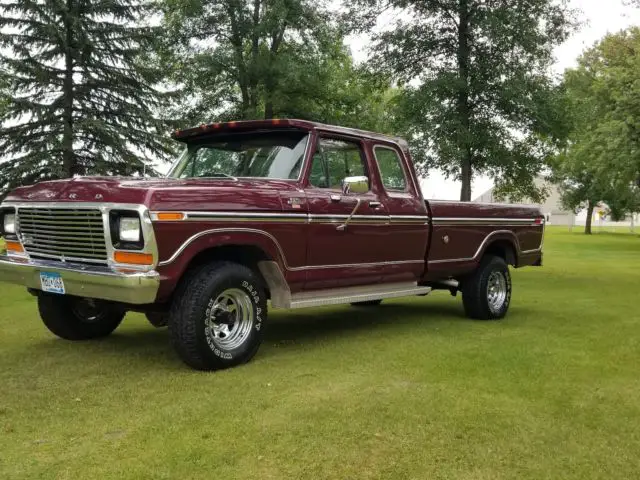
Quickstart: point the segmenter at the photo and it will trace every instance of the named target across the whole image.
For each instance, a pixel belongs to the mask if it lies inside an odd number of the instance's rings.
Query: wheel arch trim
[[[540,247],[536,249],[523,251],[520,246],[518,238],[512,230],[496,230],[487,235],[479,246],[473,256],[464,258],[459,258],[436,260],[432,260],[427,263],[432,264],[478,261],[485,253],[490,246],[501,241],[506,241],[512,244],[517,259],[520,255],[538,252],[542,249]]]
[[[217,234],[232,233],[259,235],[268,239],[275,249],[277,259],[287,269],[289,269],[284,252],[278,241],[274,236],[263,230],[248,228],[240,228],[242,227],[230,228],[222,228],[206,230],[196,233],[183,242],[179,248],[166,260],[159,262],[160,267],[169,265],[178,259],[187,249],[190,245],[204,237]],[[250,245],[265,250],[260,246],[260,242],[254,243],[240,242],[233,239],[221,241],[197,250],[191,258],[200,253],[208,249],[212,249],[229,245]]]

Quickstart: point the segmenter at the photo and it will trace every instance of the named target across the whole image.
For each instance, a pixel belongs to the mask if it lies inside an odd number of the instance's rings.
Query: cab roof
[[[315,131],[368,139],[399,144],[405,147],[406,141],[401,138],[348,127],[344,127],[297,119],[272,119],[268,120],[251,120],[237,121],[203,124],[199,126],[185,129],[179,129],[173,132],[172,138],[182,142],[188,142],[195,138],[220,133],[245,132],[253,130],[295,129],[309,131]]]

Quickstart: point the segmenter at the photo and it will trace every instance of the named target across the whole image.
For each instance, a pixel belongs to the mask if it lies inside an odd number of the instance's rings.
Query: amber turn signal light
[[[25,253],[23,246],[18,242],[14,241],[6,241],[6,248],[8,252],[17,253]]]
[[[185,214],[181,212],[157,212],[155,215],[158,221],[179,221],[184,219],[185,218]]]
[[[114,260],[119,263],[123,264],[138,265],[153,265],[153,257],[151,254],[134,252],[116,251],[114,254]]]

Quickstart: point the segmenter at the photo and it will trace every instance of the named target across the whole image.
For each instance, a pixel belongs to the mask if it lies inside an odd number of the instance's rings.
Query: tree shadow
[[[455,319],[465,319],[460,305],[456,303],[449,305],[437,304],[429,305],[425,303],[393,304],[384,304],[370,307],[341,306],[310,310],[301,310],[297,312],[288,312],[283,315],[273,315],[270,319],[265,336],[265,341],[290,340],[303,340],[308,344],[315,339],[354,333],[369,330],[398,328],[402,325],[415,324],[427,322],[449,322]]]
[[[308,348],[316,343],[320,344],[328,338],[356,334],[363,331],[382,329],[399,329],[403,326],[427,322],[448,322],[465,318],[458,302],[453,302],[449,305],[438,303],[429,305],[424,301],[404,304],[393,303],[370,307],[337,306],[295,311],[271,311],[261,352],[269,356],[278,350],[272,347],[280,344],[303,345]],[[124,326],[108,337],[84,342],[68,342],[53,336],[30,344],[31,353],[41,358],[56,358],[60,361],[65,358],[70,362],[77,362],[77,355],[87,359],[98,359],[114,367],[120,362],[133,360],[143,368],[147,366],[151,368],[175,371],[184,371],[184,366],[173,350],[166,328],[154,328],[141,320],[125,319]],[[73,349],[73,358],[61,354],[61,349],[67,354]]]

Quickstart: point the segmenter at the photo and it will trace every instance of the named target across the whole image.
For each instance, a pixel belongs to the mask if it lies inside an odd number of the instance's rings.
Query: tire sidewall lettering
[[[263,310],[261,306],[260,290],[256,288],[253,284],[245,280],[241,284],[244,289],[248,292],[253,301],[255,305],[255,323],[254,328],[257,332],[261,330],[263,321],[262,316]]]
[[[262,329],[264,309],[262,305],[262,297],[259,290],[251,281],[243,280],[238,286],[248,293],[252,300],[254,312],[254,324],[251,331],[243,343],[234,350],[241,350],[251,343],[251,338],[254,334],[253,331],[258,332]],[[205,340],[210,353],[223,360],[233,360],[235,352],[222,349],[215,344],[213,333],[206,325],[214,307],[217,294],[214,293],[209,300],[205,309],[203,323],[202,323],[205,335]]]

